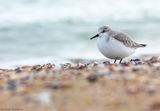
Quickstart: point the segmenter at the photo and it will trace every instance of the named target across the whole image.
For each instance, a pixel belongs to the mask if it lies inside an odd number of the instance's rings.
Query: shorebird
[[[134,53],[137,48],[145,47],[147,45],[145,44],[141,44],[137,43],[130,39],[130,37],[124,33],[112,30],[110,27],[106,26],[103,26],[98,29],[98,34],[97,34],[91,38],[90,38],[91,40],[95,38],[97,38],[97,45],[100,52],[106,57],[112,59],[114,59],[114,63],[116,63],[116,60],[120,60],[119,64],[120,63],[121,63],[123,59],[124,58],[129,56]]]

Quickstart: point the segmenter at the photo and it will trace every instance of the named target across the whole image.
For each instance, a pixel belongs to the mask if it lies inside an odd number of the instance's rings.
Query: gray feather
[[[125,34],[120,32],[116,32],[112,31],[111,34],[111,36],[122,43],[126,46],[128,47],[135,48],[145,47],[147,45],[145,44],[141,44],[137,43],[132,40]]]

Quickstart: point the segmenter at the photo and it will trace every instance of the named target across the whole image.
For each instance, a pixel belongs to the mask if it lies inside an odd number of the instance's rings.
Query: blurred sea
[[[105,58],[101,55],[96,46],[96,41],[90,41],[89,38],[96,34],[98,27],[104,25],[110,25],[113,29],[123,31],[130,35],[132,39],[140,43],[147,43],[149,47],[137,50],[136,56],[160,53],[160,13],[160,0],[94,0],[30,0],[0,0],[0,63],[0,67],[5,66],[22,64],[37,63],[53,62],[61,60],[64,62],[67,62],[63,60],[70,58]]]

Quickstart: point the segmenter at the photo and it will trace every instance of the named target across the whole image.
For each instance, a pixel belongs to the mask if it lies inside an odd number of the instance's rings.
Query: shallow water
[[[97,32],[97,28],[102,25],[108,25],[117,30],[123,31],[128,34],[136,41],[140,43],[145,43],[149,45],[146,48],[137,50],[136,54],[133,56],[136,56],[160,53],[159,45],[160,39],[160,33],[159,29],[160,25],[160,14],[159,16],[160,8],[159,6],[160,2],[159,0],[119,0],[119,2],[116,0],[83,0],[79,1],[73,0],[32,0],[0,0],[0,52],[1,52],[0,56],[1,66],[4,64],[16,61],[23,61],[32,60],[31,62],[37,61],[44,62],[53,58],[53,60],[58,57],[63,59],[66,58],[105,58],[98,51],[96,47],[96,41],[90,41],[89,38],[93,36]],[[44,60],[40,58],[48,58]]]

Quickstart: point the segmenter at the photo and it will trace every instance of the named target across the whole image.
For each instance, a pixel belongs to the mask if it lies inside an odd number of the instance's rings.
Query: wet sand
[[[14,70],[6,69],[0,69],[0,111],[40,111],[160,111],[160,57],[156,56],[143,59],[138,59],[127,62],[120,64],[113,64],[109,62],[95,61],[85,63],[78,60],[79,63],[70,63],[62,64],[58,70],[55,65],[50,63],[49,64],[29,66],[24,66],[18,67]]]

